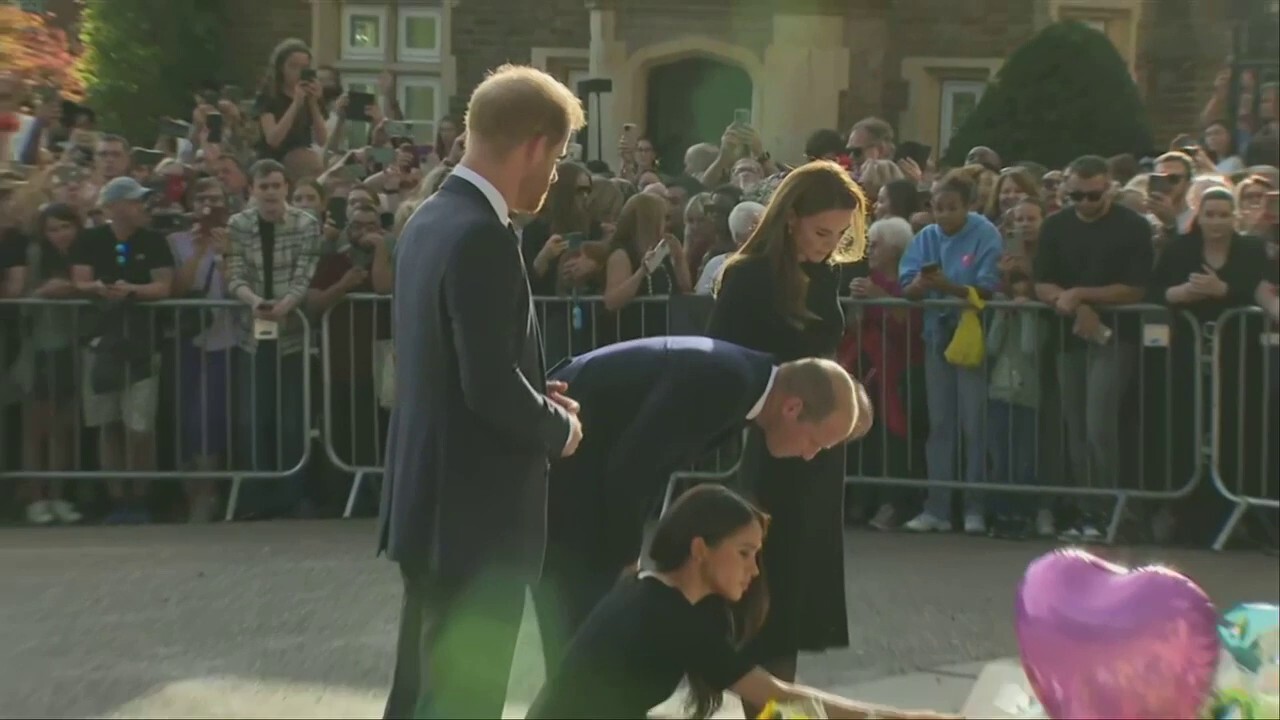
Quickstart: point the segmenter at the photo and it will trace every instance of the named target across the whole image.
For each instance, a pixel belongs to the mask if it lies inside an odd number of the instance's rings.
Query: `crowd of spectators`
[[[837,161],[873,199],[865,258],[841,269],[847,327],[838,359],[872,391],[879,420],[871,437],[848,448],[846,476],[939,481],[1174,491],[1199,476],[1192,517],[1214,493],[1196,450],[1199,408],[1185,389],[1201,381],[1203,340],[1258,335],[1263,321],[1209,329],[1227,309],[1259,305],[1276,318],[1276,89],[1265,87],[1258,117],[1244,117],[1234,131],[1219,119],[1227,92],[1220,82],[1195,134],[1176,138],[1165,153],[1080,158],[1064,169],[1002,159],[990,148],[974,147],[960,168],[903,153],[889,123],[863,118],[848,133],[813,131],[801,159],[773,158],[753,127],[735,121],[718,141],[688,147],[682,168],[661,167],[653,140],[629,124],[619,139],[620,165],[566,158],[539,214],[515,219],[533,294],[539,297],[548,363],[602,344],[641,336],[702,331],[723,262],[751,236],[790,161]],[[87,516],[118,522],[221,517],[232,474],[244,476],[237,517],[311,516],[342,512],[353,468],[378,468],[394,389],[394,345],[386,303],[348,295],[392,293],[396,237],[415,208],[438,189],[465,149],[465,127],[442,117],[429,138],[399,118],[387,74],[376,96],[347,91],[338,70],[313,65],[306,45],[288,39],[273,52],[257,97],[246,101],[233,85],[195,91],[190,122],[163,121],[155,148],[132,148],[124,138],[98,130],[92,109],[55,100],[32,102],[0,195],[0,257],[5,335],[6,470],[22,475],[11,504],[32,524],[74,523]],[[849,521],[878,528],[1030,536],[1102,537],[1109,499],[1038,494],[855,484],[847,497]],[[1219,471],[1229,485],[1274,469],[1275,456],[1254,450],[1276,398],[1239,390],[1277,364],[1256,342],[1233,343],[1221,366],[1243,368],[1220,388],[1224,439]],[[982,316],[987,360],[979,367],[959,367],[945,358],[970,287],[992,304]],[[1155,537],[1166,540],[1185,506],[1163,502],[1148,519]],[[1168,307],[1163,343],[1141,313],[1110,308],[1143,303]],[[181,483],[147,483],[135,476],[182,471]],[[94,470],[106,483],[47,478]],[[0,78],[0,97],[25,98],[23,88]],[[357,512],[371,512],[376,492],[357,497]]]

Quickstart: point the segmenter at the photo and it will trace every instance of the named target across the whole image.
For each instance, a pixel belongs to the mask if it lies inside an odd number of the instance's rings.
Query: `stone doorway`
[[[735,110],[752,108],[753,84],[747,71],[736,65],[701,56],[694,56],[655,65],[648,71],[644,130],[658,149],[662,168],[668,173],[679,173],[683,168],[683,155],[688,147],[699,142],[718,143],[723,131],[734,119]]]

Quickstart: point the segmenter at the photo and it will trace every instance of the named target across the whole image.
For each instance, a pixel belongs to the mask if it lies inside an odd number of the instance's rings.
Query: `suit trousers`
[[[559,664],[569,643],[595,607],[609,592],[621,576],[628,562],[634,563],[635,559],[604,558],[587,543],[557,542],[551,539],[548,543],[542,577],[534,591],[534,598],[546,670],[548,677]]]
[[[464,582],[442,582],[424,569],[401,562],[404,596],[393,681],[383,718],[500,718],[504,707],[515,646],[521,622],[527,584],[516,574],[496,570],[480,573]]]

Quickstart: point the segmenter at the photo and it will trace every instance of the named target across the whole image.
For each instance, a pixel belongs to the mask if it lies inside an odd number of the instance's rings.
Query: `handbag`
[[[967,286],[967,301],[970,305],[962,311],[953,336],[944,353],[945,359],[951,364],[959,367],[972,368],[982,365],[985,355],[985,341],[979,312],[985,307],[985,303],[972,286]]]

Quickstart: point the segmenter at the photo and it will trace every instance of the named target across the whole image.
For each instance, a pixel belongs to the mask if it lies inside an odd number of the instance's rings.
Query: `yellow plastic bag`
[[[821,705],[814,700],[788,703],[780,703],[774,700],[770,700],[758,716],[757,720],[825,720],[826,715]]]
[[[963,310],[954,334],[943,355],[949,363],[960,367],[971,368],[980,366],[983,362],[985,351],[985,340],[979,312],[985,307],[985,303],[974,288],[970,285],[967,298],[970,308]]]

